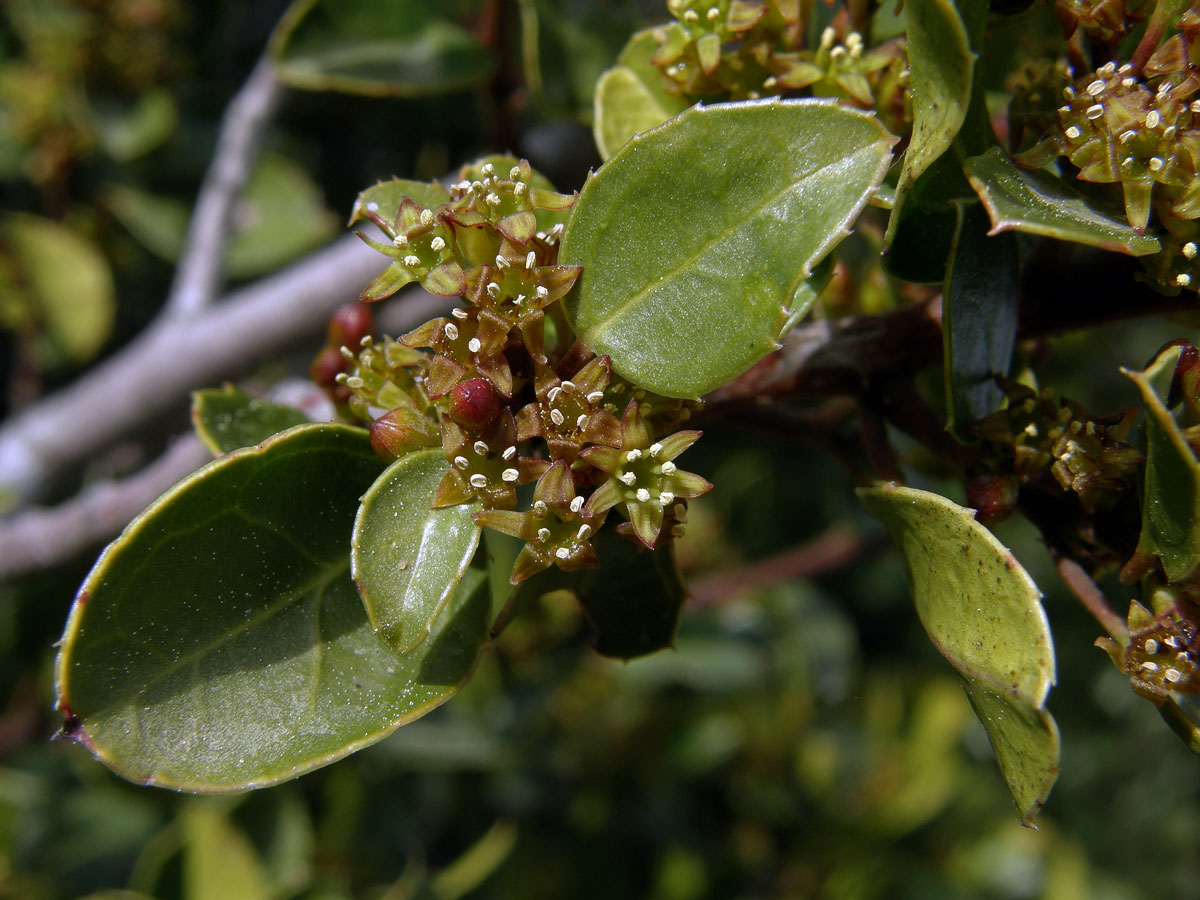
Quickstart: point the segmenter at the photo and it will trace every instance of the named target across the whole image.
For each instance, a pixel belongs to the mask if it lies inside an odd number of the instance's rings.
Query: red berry
[[[335,349],[344,346],[357,350],[363,337],[372,334],[374,326],[372,311],[364,304],[356,301],[339,307],[330,317],[327,328],[328,343]]]
[[[1015,509],[1019,490],[1019,483],[1014,475],[1000,474],[977,476],[969,481],[966,488],[967,504],[977,510],[976,519],[982,524],[989,526],[1008,518]]]
[[[476,377],[459,382],[450,392],[448,414],[455,422],[473,432],[479,432],[494,421],[501,411],[502,406],[500,397],[493,385],[486,378]]]
[[[334,388],[336,383],[336,375],[349,369],[349,364],[336,346],[327,346],[315,357],[310,366],[309,373],[311,380],[320,387],[328,390]]]

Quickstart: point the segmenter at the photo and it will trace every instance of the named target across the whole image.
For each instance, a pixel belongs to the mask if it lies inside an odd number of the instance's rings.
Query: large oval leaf
[[[964,678],[971,703],[988,732],[1001,769],[1022,820],[1028,823],[1041,807],[1057,776],[1059,748],[1056,726],[1044,707],[1055,674],[1054,654],[1048,624],[1036,585],[1007,549],[967,510],[936,494],[892,485],[882,485],[857,491],[868,511],[883,523],[904,554],[915,605],[931,641]]]
[[[812,267],[843,237],[885,173],[894,139],[871,115],[821,100],[771,100],[694,107],[659,127],[632,139],[584,186],[562,240],[561,261],[584,266],[576,289],[566,305],[576,331],[597,353],[610,355],[615,371],[646,388],[673,397],[696,397],[736,377],[774,349],[791,310],[793,298]]]
[[[299,410],[255,397],[227,384],[223,388],[199,390],[193,393],[191,413],[195,432],[207,448],[216,456],[256,444],[286,429],[310,420]]]
[[[478,508],[477,503],[430,509],[438,485],[449,470],[441,449],[408,454],[392,464],[363,497],[355,522],[352,543],[352,572],[373,627],[389,646],[406,655],[427,638],[478,547],[480,529],[470,517]]]
[[[239,791],[286,780],[376,741],[451,697],[468,678],[487,633],[488,603],[481,575],[467,577],[420,652],[401,658],[375,637],[349,574],[349,539],[359,497],[378,476],[383,464],[371,451],[366,431],[342,425],[301,425],[257,447],[232,452],[191,475],[156,501],[105,551],[83,585],[71,613],[56,666],[58,700],[65,719],[63,731],[124,777],[140,782],[199,792]]]

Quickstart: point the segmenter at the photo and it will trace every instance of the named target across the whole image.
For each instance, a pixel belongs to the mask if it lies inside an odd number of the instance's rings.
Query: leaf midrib
[[[677,279],[680,273],[690,268],[713,247],[744,228],[745,224],[759,217],[763,211],[787,194],[796,190],[798,186],[827,169],[854,158],[883,142],[881,139],[859,147],[853,151],[810,170],[797,178],[780,190],[771,194],[738,224],[719,233],[701,245],[694,254],[685,258],[666,274],[658,277],[657,282],[652,280],[615,309],[606,320],[583,335],[594,346],[620,320],[626,316],[631,308],[640,304],[665,283],[670,283]],[[807,267],[813,260],[805,260],[801,270]]]

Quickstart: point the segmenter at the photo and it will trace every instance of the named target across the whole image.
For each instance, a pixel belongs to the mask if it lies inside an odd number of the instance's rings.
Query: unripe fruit
[[[370,442],[373,450],[376,454],[385,458],[397,458],[417,449],[436,446],[440,443],[432,422],[427,417],[407,408],[401,407],[390,411],[373,422],[369,429]]]
[[[491,382],[484,378],[476,377],[459,382],[450,392],[448,414],[453,421],[467,429],[477,433],[493,422],[500,413],[502,406],[500,397]]]
[[[966,490],[968,505],[977,510],[976,520],[987,527],[1008,518],[1014,510],[1018,499],[1019,484],[1015,476],[1004,474],[979,475],[968,482]]]
[[[333,389],[336,385],[335,379],[338,374],[348,370],[349,363],[336,346],[327,346],[316,356],[310,365],[309,374],[312,381],[318,386],[327,390]]]
[[[358,347],[362,339],[373,332],[374,324],[372,311],[363,303],[357,301],[340,306],[330,317],[327,327],[327,341],[334,349],[344,346],[354,349]]]

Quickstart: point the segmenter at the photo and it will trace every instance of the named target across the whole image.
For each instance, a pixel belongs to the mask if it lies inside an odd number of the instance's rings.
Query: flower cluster
[[[1095,417],[1074,402],[1064,399],[1056,402],[1053,393],[1047,389],[1040,392],[1019,383],[1006,381],[1002,385],[1009,400],[1008,407],[977,422],[974,431],[989,444],[998,469],[1011,481],[1004,486],[1014,499],[1017,488],[1039,479],[1047,470],[1061,490],[1074,493],[1085,511],[1091,513],[1100,504],[1131,489],[1143,456],[1125,441],[1136,417],[1134,408],[1107,418]],[[994,493],[1000,489],[993,480],[988,480],[988,489]]]
[[[1106,651],[1118,669],[1129,675],[1134,692],[1161,705],[1171,692],[1194,694],[1200,693],[1200,633],[1191,613],[1194,604],[1176,590],[1160,589],[1154,596],[1157,614],[1136,601],[1131,602],[1128,618],[1129,642],[1122,645],[1103,637],[1095,643]]]
[[[435,185],[409,192],[446,198],[438,206],[425,206],[401,191],[408,183],[378,186],[360,197],[355,216],[375,222],[388,240],[359,236],[393,261],[363,292],[363,300],[383,299],[412,281],[437,295],[459,300],[447,315],[429,321],[395,341],[347,333],[345,345],[334,341],[346,329],[330,329],[330,344],[313,364],[314,378],[332,390],[342,409],[370,426],[372,447],[381,455],[393,459],[417,449],[440,446],[449,466],[432,499],[434,508],[478,502],[478,523],[526,541],[511,574],[514,585],[552,564],[567,570],[599,565],[591,540],[615,507],[627,521],[617,529],[651,549],[681,535],[688,501],[712,487],[701,477],[679,470],[674,460],[701,435],[696,431],[675,431],[695,404],[651,395],[612,372],[610,361],[575,339],[560,302],[578,279],[579,267],[558,264],[558,240],[575,197],[554,192],[524,161],[496,158],[465,168],[451,187],[439,194]],[[518,487],[535,482],[529,507],[519,511]]]
[[[1063,155],[1079,170],[1078,177],[1085,181],[1121,185],[1127,219],[1133,227],[1145,231],[1153,208],[1166,229],[1190,230],[1190,221],[1200,218],[1200,98],[1195,97],[1197,85],[1191,78],[1159,77],[1150,83],[1134,74],[1129,63],[1118,67],[1112,62],[1062,88],[1065,103],[1058,111],[1058,122],[1045,140],[1016,158],[1023,166],[1040,167]]]
[[[902,42],[894,40],[868,50],[861,35],[853,30],[841,36],[833,26],[825,29],[815,50],[804,48],[805,21],[801,4],[784,0],[669,0],[668,8],[675,20],[659,31],[659,47],[651,61],[660,67],[667,85],[691,101],[715,96],[740,99],[799,94],[834,97],[860,107],[878,109],[886,124],[902,133],[904,121],[912,121],[905,88],[907,73]]]

